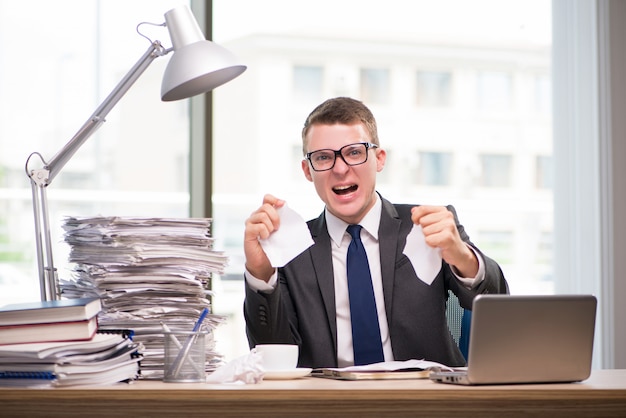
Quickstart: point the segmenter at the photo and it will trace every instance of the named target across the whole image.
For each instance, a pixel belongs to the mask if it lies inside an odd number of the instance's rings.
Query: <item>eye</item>
[[[344,150],[343,155],[350,157],[358,157],[362,155],[363,155],[363,147],[357,146],[352,146]]]
[[[327,152],[316,152],[312,154],[312,159],[316,162],[323,162],[328,161],[333,159],[334,156],[335,155]]]

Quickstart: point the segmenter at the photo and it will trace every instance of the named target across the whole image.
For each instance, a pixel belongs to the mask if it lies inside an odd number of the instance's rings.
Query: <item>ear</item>
[[[386,150],[382,149],[379,148],[375,150],[376,154],[377,166],[377,172],[381,172],[383,170],[386,160]]]
[[[301,166],[304,174],[307,180],[311,182],[313,182],[313,180],[311,174],[311,168],[307,160],[305,159],[304,158],[301,162]]]

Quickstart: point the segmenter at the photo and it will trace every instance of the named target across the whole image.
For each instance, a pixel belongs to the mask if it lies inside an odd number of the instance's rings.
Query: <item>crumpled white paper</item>
[[[248,354],[237,358],[219,367],[206,378],[206,383],[232,384],[255,384],[262,381],[265,372],[262,366],[262,356],[253,349]]]
[[[275,231],[266,239],[258,239],[261,245],[271,263],[272,267],[282,267],[301,253],[311,246],[314,242],[305,221],[298,213],[291,209],[286,204],[277,210],[280,217],[280,225],[279,229]]]
[[[441,269],[442,265],[441,249],[430,247],[426,242],[421,226],[414,224],[406,239],[406,243],[403,252],[411,262],[418,278],[428,285],[432,283]]]

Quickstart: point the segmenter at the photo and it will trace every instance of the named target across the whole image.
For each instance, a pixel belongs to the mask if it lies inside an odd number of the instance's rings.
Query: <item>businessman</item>
[[[498,264],[475,248],[459,222],[453,207],[418,205],[392,204],[376,192],[376,175],[385,168],[386,152],[380,145],[374,115],[361,101],[339,96],[317,106],[306,119],[302,133],[303,153],[302,169],[306,178],[312,182],[325,207],[320,216],[307,222],[314,244],[283,267],[273,268],[259,241],[268,237],[281,226],[278,211],[286,201],[271,195],[266,195],[261,206],[246,220],[244,237],[245,267],[245,294],[244,311],[249,347],[264,343],[292,343],[300,346],[299,367],[335,367],[395,360],[424,359],[452,366],[462,366],[466,363],[447,327],[445,308],[449,290],[456,294],[463,308],[471,309],[473,298],[480,293],[508,293],[508,285]],[[434,261],[434,274],[417,273],[415,267],[404,252],[408,237],[418,228],[429,250],[435,250],[441,257]]]

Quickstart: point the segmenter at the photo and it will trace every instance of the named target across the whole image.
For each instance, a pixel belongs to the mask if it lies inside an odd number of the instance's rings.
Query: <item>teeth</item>
[[[353,186],[340,186],[338,187],[333,188],[336,190],[341,190],[339,191],[348,189]]]

